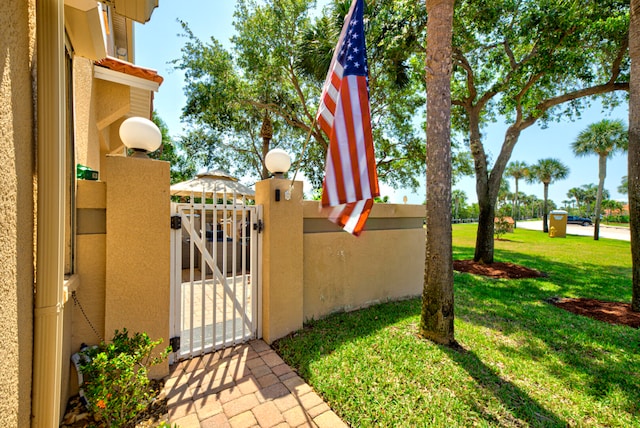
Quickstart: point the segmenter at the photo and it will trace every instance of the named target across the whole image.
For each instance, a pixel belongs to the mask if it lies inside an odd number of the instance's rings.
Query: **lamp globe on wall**
[[[288,171],[291,165],[291,158],[287,152],[283,150],[278,148],[274,148],[267,153],[265,157],[265,165],[268,170],[273,174],[275,178],[284,178],[284,174]]]
[[[119,134],[121,139],[126,147],[134,151],[133,157],[147,157],[147,154],[157,150],[161,146],[162,138],[161,132],[157,126],[152,121],[142,117],[131,117],[123,121],[119,129]]]
[[[274,176],[274,178],[282,179],[291,166],[291,158],[287,152],[278,148],[276,148],[269,151],[265,157],[264,163],[267,168]],[[280,201],[280,189],[275,189],[275,201]],[[290,200],[290,190],[285,193],[285,199]]]

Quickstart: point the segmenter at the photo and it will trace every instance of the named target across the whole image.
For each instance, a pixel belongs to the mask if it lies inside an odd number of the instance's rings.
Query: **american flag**
[[[340,225],[345,230],[357,236],[361,233],[372,206],[374,197],[379,195],[379,191],[371,127],[368,84],[368,74],[363,21],[364,0],[353,0],[339,39],[323,89],[317,119],[320,126],[329,137],[330,142],[326,162],[323,186],[322,203],[324,207],[332,207],[328,219]]]

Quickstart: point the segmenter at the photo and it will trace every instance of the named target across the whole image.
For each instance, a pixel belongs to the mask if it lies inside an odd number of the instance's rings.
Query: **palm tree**
[[[454,5],[454,0],[438,1],[426,0],[427,19],[426,56],[425,60],[427,97],[427,146],[426,169],[427,197],[428,203],[426,209],[426,251],[421,316],[419,331],[421,336],[437,343],[447,345],[455,345],[454,332],[454,302],[451,221],[451,87],[452,61],[452,36]]]
[[[585,212],[584,210],[586,216],[591,216],[592,205],[594,205],[597,200],[598,192],[598,186],[591,183],[581,186],[583,192],[582,197],[585,207]],[[602,189],[602,195],[603,199],[608,199],[610,195],[608,189]]]
[[[514,221],[514,228],[518,227],[517,226],[517,220],[519,216],[518,193],[519,195],[518,186],[519,179],[527,177],[528,171],[528,167],[526,163],[522,161],[512,161],[506,166],[505,174],[510,177],[514,178],[515,182],[514,203],[514,210],[512,214]]]
[[[623,208],[623,204],[619,201],[608,199],[603,199],[602,203],[602,207],[606,214],[605,221],[610,221],[610,218],[613,217],[614,213],[620,214]]]
[[[581,131],[576,139],[572,144],[573,153],[577,156],[599,155],[599,179],[598,188],[595,206],[595,216],[594,241],[599,239],[600,214],[603,197],[602,193],[606,176],[606,161],[615,153],[619,151],[627,152],[628,146],[628,138],[626,126],[622,120],[614,120],[604,119],[600,121],[592,124],[582,131]]]
[[[621,184],[618,186],[617,191],[622,194],[628,194],[628,176],[626,175],[621,178]]]
[[[466,193],[462,190],[456,189],[452,191],[452,198],[454,211],[453,213],[454,219],[459,219],[459,211],[460,207],[466,205],[467,197]]]
[[[539,160],[537,164],[530,166],[529,171],[528,182],[533,182],[537,181],[543,183],[544,192],[543,195],[543,230],[546,234],[548,231],[548,212],[547,208],[548,204],[548,189],[550,184],[558,180],[565,179],[569,173],[569,168],[558,159],[548,158]]]
[[[567,193],[567,197],[575,199],[576,203],[576,207],[579,214],[581,206],[581,202],[584,201],[584,190],[580,188],[576,187],[570,189]]]
[[[510,190],[509,182],[504,179],[501,179],[501,181],[497,198],[498,206],[500,206],[504,205],[511,195]]]

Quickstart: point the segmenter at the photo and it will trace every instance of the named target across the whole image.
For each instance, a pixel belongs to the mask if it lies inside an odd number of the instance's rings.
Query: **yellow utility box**
[[[561,210],[554,210],[550,212],[549,219],[549,237],[553,238],[558,237],[566,238],[567,216],[568,215],[567,211]]]

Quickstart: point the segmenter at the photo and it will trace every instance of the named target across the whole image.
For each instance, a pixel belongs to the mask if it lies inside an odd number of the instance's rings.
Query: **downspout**
[[[64,186],[65,119],[64,66],[64,0],[36,0],[36,33],[37,99],[36,103],[37,141],[37,231],[35,306],[34,311],[34,342],[32,396],[32,427],[52,427],[60,425],[63,311]]]

